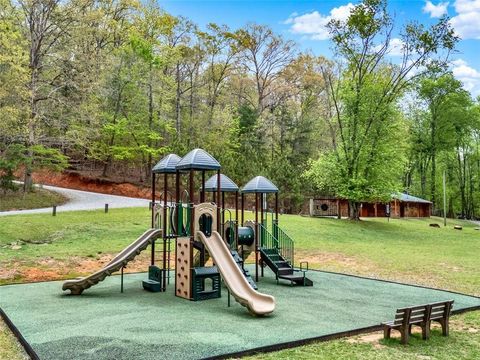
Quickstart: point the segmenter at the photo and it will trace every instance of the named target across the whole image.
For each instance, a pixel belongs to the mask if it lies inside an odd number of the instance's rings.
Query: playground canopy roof
[[[408,194],[402,193],[396,193],[392,195],[392,198],[404,202],[421,203],[430,204],[433,203],[429,201],[424,199],[413,196]]]
[[[181,158],[177,155],[173,153],[168,155],[167,155],[163,158],[153,167],[152,172],[155,173],[175,173],[176,171],[176,166],[180,160]]]
[[[257,176],[249,181],[242,189],[242,193],[277,193],[279,190],[271,181],[266,178],[262,176]]]
[[[227,176],[223,174],[220,174],[220,190],[223,192],[235,192],[239,191],[239,187]],[[216,192],[217,190],[217,175],[214,175],[208,179],[205,183],[205,191],[210,192]]]
[[[175,170],[217,170],[221,168],[221,166],[217,160],[205,150],[197,148],[191,151],[182,158],[178,163]]]

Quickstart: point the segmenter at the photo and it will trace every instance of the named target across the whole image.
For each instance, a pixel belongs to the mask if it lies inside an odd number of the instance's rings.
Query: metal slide
[[[202,232],[198,231],[196,235],[205,245],[219,270],[226,285],[238,303],[246,307],[252,313],[256,315],[265,315],[271,313],[275,308],[275,298],[270,295],[263,294],[254,290],[250,285],[237,265],[224,241],[218,232],[213,231],[211,237],[206,237]]]
[[[150,229],[143,233],[140,237],[112,259],[104,268],[86,277],[76,279],[68,280],[63,283],[62,290],[70,290],[72,295],[80,295],[84,290],[89,288],[104,280],[108,276],[118,271],[137,256],[141,252],[146,249],[149,244],[156,239],[162,237],[162,231],[158,229]]]

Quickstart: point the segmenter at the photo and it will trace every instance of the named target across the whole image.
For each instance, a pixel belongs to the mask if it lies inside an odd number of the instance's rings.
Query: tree
[[[62,46],[62,42],[67,39],[71,27],[75,21],[75,12],[82,8],[84,4],[71,2],[62,5],[61,0],[20,0],[20,4],[26,24],[26,29],[28,42],[29,64],[29,78],[26,85],[29,91],[29,114],[26,126],[25,146],[28,158],[34,158],[36,149],[40,149],[39,136],[41,129],[38,122],[48,119],[45,109],[41,107],[41,103],[52,99],[65,87],[67,82],[64,77],[63,66],[59,65],[65,60],[57,51]],[[32,186],[32,173],[33,169],[30,165],[34,163],[29,161],[25,164],[24,191],[30,190]],[[71,54],[62,53],[70,58]]]
[[[250,105],[255,107],[258,115],[261,115],[267,106],[273,106],[271,100],[277,84],[276,80],[281,75],[281,71],[293,60],[294,52],[294,43],[291,41],[287,41],[275,33],[268,27],[252,23],[247,25],[244,29],[239,29],[235,35],[238,45],[241,50],[241,63],[247,72],[253,76],[256,93],[256,100],[244,98],[249,101]]]
[[[411,82],[422,73],[423,68],[434,63],[438,65],[445,65],[448,54],[454,47],[457,40],[447,18],[442,18],[428,29],[417,23],[407,23],[400,32],[402,43],[401,49],[403,56],[399,64],[395,64],[388,60],[388,54],[391,49],[393,21],[387,10],[387,3],[383,0],[365,0],[353,7],[347,21],[331,20],[328,26],[336,52],[344,60],[336,78],[330,73],[326,73],[326,81],[333,104],[333,117],[329,120],[335,136],[333,149],[313,165],[310,173],[320,186],[327,184],[324,173],[330,176],[330,185],[337,196],[349,199],[350,211],[350,218],[359,219],[359,202],[367,200],[385,200],[395,189],[392,179],[392,159],[382,153],[396,146],[394,132],[402,127],[396,122],[391,120],[395,116],[395,106]],[[325,165],[329,171],[322,172],[321,164]],[[337,170],[331,167],[334,161],[337,165]],[[411,72],[415,69],[419,70],[416,75]]]
[[[428,128],[429,138],[423,141],[428,141],[429,159],[431,166],[430,186],[431,185],[430,199],[436,206],[436,195],[437,157],[438,152],[453,146],[450,136],[454,119],[450,118],[446,116],[447,104],[454,93],[464,93],[461,82],[455,79],[451,73],[445,73],[440,69],[434,68],[419,79],[418,95],[424,100],[427,106],[429,114]]]

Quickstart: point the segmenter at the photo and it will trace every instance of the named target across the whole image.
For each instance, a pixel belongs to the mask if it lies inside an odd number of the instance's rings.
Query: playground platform
[[[150,293],[142,290],[142,280],[146,278],[145,274],[126,275],[124,281],[124,293],[120,293],[120,276],[113,276],[79,296],[69,296],[61,291],[61,281],[0,286],[0,306],[41,359],[195,359],[242,353],[254,349],[272,350],[304,343],[314,338],[325,338],[376,330],[381,322],[391,320],[397,307],[451,299],[455,300],[453,312],[480,309],[480,298],[438,290],[324,272],[310,271],[308,275],[315,282],[313,287],[278,286],[268,270],[266,275],[258,284],[261,292],[273,295],[276,299],[277,307],[271,315],[263,318],[254,318],[232,299],[231,307],[227,307],[227,290],[222,288],[222,298],[199,302],[193,302],[175,297],[172,283],[165,293]]]

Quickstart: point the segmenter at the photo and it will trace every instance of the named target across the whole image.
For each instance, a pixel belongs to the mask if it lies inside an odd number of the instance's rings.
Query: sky
[[[341,19],[347,17],[350,9],[357,1],[325,0],[321,1],[301,0],[261,0],[257,1],[249,0],[209,0],[205,1],[197,0],[157,0],[166,11],[174,15],[187,17],[202,28],[209,23],[225,24],[234,30],[250,22],[267,25],[286,38],[294,40],[298,45],[300,50],[309,51],[317,55],[332,56],[331,43],[325,26],[332,17]],[[456,53],[451,55],[451,68],[454,74],[474,96],[480,96],[480,0],[461,0],[441,1],[409,0],[405,1],[395,0],[388,0],[389,10],[394,16],[397,29],[407,22],[413,20],[428,25],[435,23],[442,15],[448,15],[457,35],[461,37]],[[390,56],[394,59],[398,54],[398,49],[401,45],[401,40],[394,35],[391,45]]]

